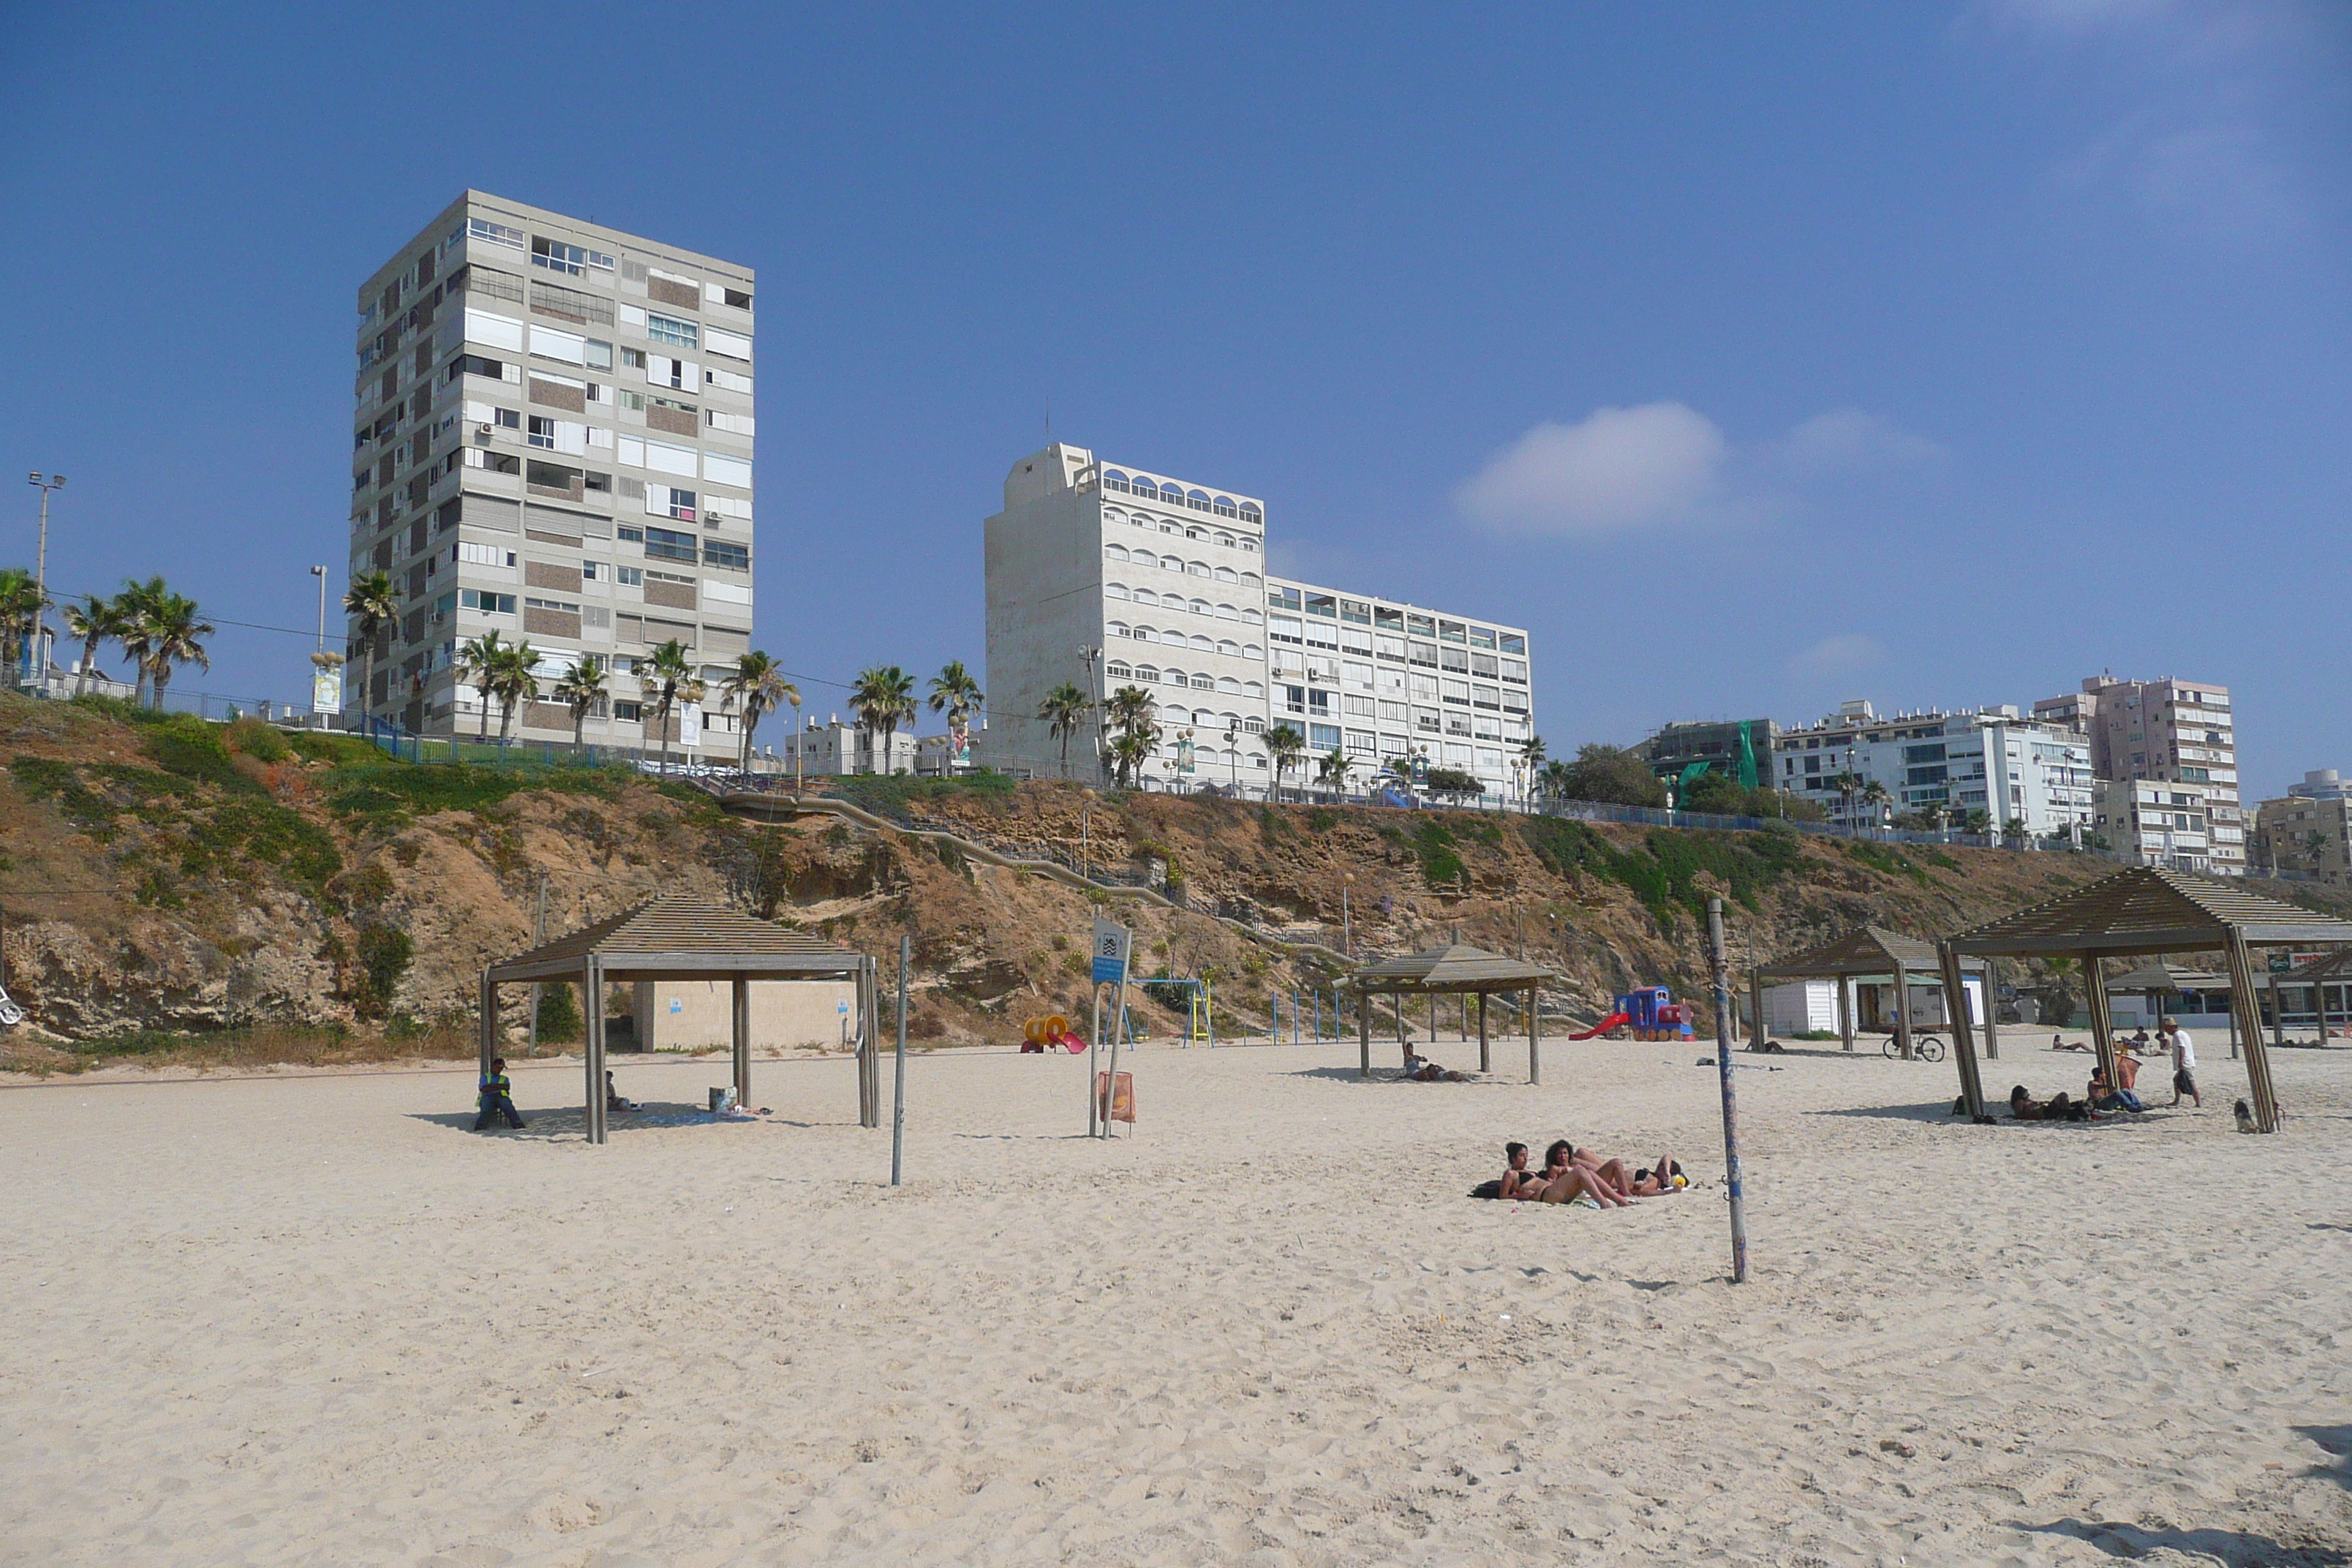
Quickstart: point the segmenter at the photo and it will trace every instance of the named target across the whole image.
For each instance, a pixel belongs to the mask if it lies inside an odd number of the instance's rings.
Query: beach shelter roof
[[[1521,991],[1559,977],[1554,970],[1459,942],[1454,943],[1365,965],[1343,983],[1365,993],[1442,994]]]
[[[2106,989],[2112,994],[2177,993],[2186,991],[2228,990],[2230,983],[2228,975],[2190,968],[2164,959],[2106,981]]]
[[[1977,955],[2094,954],[2114,956],[2218,950],[2235,938],[2250,946],[2352,944],[2352,924],[2247,889],[2235,879],[2220,879],[2164,868],[2126,868],[2065,895],[1979,925],[1949,939],[1956,951]]]
[[[1528,1034],[1529,1083],[1540,1082],[1540,1018],[1534,994],[1541,983],[1558,978],[1555,970],[1455,942],[1442,946],[1368,964],[1340,982],[1357,992],[1361,1002],[1380,994],[1477,994],[1480,1001],[1477,1010],[1482,1071],[1487,1068],[1489,1045],[1487,997],[1494,993],[1528,993],[1526,1015]],[[1361,1077],[1370,1077],[1370,1011],[1368,1005],[1358,1007]],[[1401,1047],[1406,1025],[1401,1002],[1397,1009]]]
[[[751,1100],[749,983],[753,980],[845,980],[856,984],[859,1000],[861,1117],[870,1126],[878,1097],[870,1028],[873,1015],[875,963],[865,954],[689,894],[675,893],[655,898],[484,969],[480,984],[480,1064],[486,1077],[497,1047],[499,984],[571,980],[580,984],[585,1017],[586,1127],[590,1142],[605,1142],[605,987],[609,983],[669,980],[726,980],[731,983],[734,1081],[740,1104]]]
[[[2333,953],[2326,955],[2296,967],[2278,979],[2299,983],[2352,975],[2352,948],[2343,948]]]
[[[1757,973],[1766,979],[1832,978],[1903,973],[1907,978],[1915,974],[1934,983],[1941,980],[1940,958],[1934,944],[1874,925],[1865,925],[1822,945],[1758,967]],[[1966,967],[1981,973],[1985,965],[1979,961]]]

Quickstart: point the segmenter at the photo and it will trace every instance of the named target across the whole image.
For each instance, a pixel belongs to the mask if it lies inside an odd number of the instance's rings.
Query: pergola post
[[[1957,1003],[1948,1008],[1964,1109],[1972,1121],[1985,1116],[1984,1098],[1975,1051],[1960,958],[1949,942],[1938,942],[1938,956],[1947,998],[1958,998]]]
[[[1749,1035],[1749,1050],[1760,1051],[1766,1042],[1768,1032],[1766,1028],[1762,997],[1763,986],[1763,973],[1761,966],[1751,968],[1750,982],[1751,1015]]]
[[[1360,1079],[1369,1080],[1370,1073],[1370,1053],[1371,1009],[1369,1004],[1369,994],[1359,991]]]
[[[1840,973],[1834,980],[1836,989],[1838,1025],[1843,1050],[1850,1053],[1855,1049],[1855,1037],[1853,1002],[1851,985],[1853,977]]]
[[[2273,1040],[2280,1048],[2284,1048],[2283,997],[2276,971],[2269,974],[2269,986],[2273,1005]]]
[[[1529,1084],[1533,1086],[1540,1084],[1540,1026],[1537,990],[1531,987],[1526,994],[1527,997],[1529,1058]]]
[[[1994,976],[1990,964],[1987,963],[1983,972],[1982,989],[1986,1005],[1986,1016],[1982,1021],[1985,1038],[1984,1059],[1999,1060],[1998,1025],[1997,1018],[1998,1004]],[[1961,1005],[1965,1012],[1966,993],[1963,989]]]
[[[480,983],[478,1007],[479,1019],[478,1062],[479,1077],[488,1078],[491,1060],[497,1053],[496,1047],[499,1024],[499,1002],[496,984],[490,977],[490,973],[486,967]]]
[[[1488,994],[1483,991],[1477,994],[1477,1019],[1480,1072],[1484,1074],[1491,1071],[1488,1003]]]
[[[586,1080],[586,1115],[584,1122],[588,1142],[599,1146],[606,1142],[606,1101],[604,1090],[606,1035],[604,987],[601,960],[592,952],[585,960],[583,983],[584,997],[585,1030],[584,1069]]]
[[[734,1086],[739,1107],[748,1108],[751,1099],[751,1079],[749,982],[748,975],[738,973],[731,978],[731,1026]]]
[[[2116,1083],[2109,998],[2104,983],[2102,960],[2094,952],[2084,952],[2080,960],[2085,978],[2094,1042],[2099,1066],[2111,1087]]]
[[[2245,1044],[2245,1058],[2257,1130],[2266,1134],[2278,1131],[2278,1109],[2265,1046],[2261,1039],[2250,953],[2242,931],[2232,927],[2227,948],[2231,983],[2232,1009],[2241,1020],[2239,1032]]]
[[[1902,959],[1890,954],[1894,959],[1895,1033],[1900,1058],[1907,1061],[1914,1059],[1914,1048],[1909,1015],[1909,988],[1906,964]]]

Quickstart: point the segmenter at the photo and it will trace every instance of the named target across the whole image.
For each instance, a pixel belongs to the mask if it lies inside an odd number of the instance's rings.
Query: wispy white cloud
[[[1790,674],[1801,678],[1816,679],[1861,671],[1875,666],[1884,658],[1884,648],[1876,640],[1865,634],[1855,633],[1832,636],[1794,655],[1788,666]]]
[[[1720,499],[1721,470],[1730,447],[1714,423],[1679,402],[1658,402],[1630,408],[1601,407],[1578,424],[1540,423],[1496,456],[1456,493],[1457,506],[1465,516],[1490,525],[1535,532],[1591,536],[1697,521]]]
[[[1455,492],[1456,510],[1470,521],[1507,531],[1591,539],[1694,527],[1749,523],[1802,510],[1810,493],[1842,480],[1944,462],[1945,448],[1858,408],[1839,409],[1809,417],[1779,437],[1734,444],[1709,417],[1679,402],[1663,401],[1628,408],[1601,407],[1578,423],[1540,423],[1496,455]]]

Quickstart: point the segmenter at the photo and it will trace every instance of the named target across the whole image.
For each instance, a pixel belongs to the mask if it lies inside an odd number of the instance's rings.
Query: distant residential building
[[[910,773],[917,771],[918,738],[902,731],[892,734],[886,747],[879,732],[869,734],[835,718],[823,723],[810,722],[805,728],[788,733],[774,750],[779,773],[816,776],[874,773]],[[887,765],[877,765],[887,758]]]
[[[2255,866],[2266,874],[2294,880],[2306,880],[2338,886],[2352,886],[2352,794],[2331,769],[2307,774],[2303,784],[2291,786],[2288,796],[2262,802],[2257,808],[2253,847]]]
[[[2093,828],[2105,839],[2109,849],[2131,864],[2157,865],[2212,874],[2224,872],[2214,846],[2213,807],[2203,785],[2128,779],[2096,781]],[[2243,874],[2242,843],[2232,846],[2240,851],[2225,874]]]
[[[1771,784],[1772,757],[1783,731],[1769,718],[1746,721],[1713,721],[1674,722],[1664,725],[1636,750],[1658,778],[1674,779],[1688,767],[1704,763],[1711,773],[1738,782],[1744,758],[1754,770],[1757,784],[1768,786]]]
[[[2245,818],[2240,795],[2230,689],[2216,683],[2168,678],[2154,681],[2126,681],[2102,675],[2083,679],[2079,691],[2036,701],[2035,718],[2073,729],[2089,742],[2095,773],[2111,781],[2149,781],[2191,787],[2179,792],[2199,796],[2196,811],[2207,818],[2209,869],[2215,874],[2242,874],[2246,868]]]
[[[1776,787],[1820,803],[1833,823],[1867,825],[1933,805],[1958,816],[1974,810],[1985,811],[1991,831],[2004,834],[2014,822],[2041,837],[2088,826],[2093,814],[2093,776],[2086,741],[2056,725],[2023,719],[2014,706],[1998,706],[1961,714],[1932,710],[1880,717],[1867,700],[1853,700],[1812,725],[1781,731],[1773,747]],[[1862,798],[1874,781],[1886,796],[1884,805]],[[1853,786],[1841,789],[1840,779],[1851,776]]]

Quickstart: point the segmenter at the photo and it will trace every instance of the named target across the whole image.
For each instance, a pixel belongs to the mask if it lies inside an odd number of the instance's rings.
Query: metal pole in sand
[[[1108,1141],[1112,1135],[1111,1113],[1116,1102],[1116,1082],[1121,1037],[1126,1028],[1127,1014],[1125,1004],[1128,971],[1131,968],[1131,953],[1129,963],[1122,966],[1115,992],[1111,1016],[1107,1071],[1102,1079],[1100,1111],[1101,1136]]]
[[[1708,899],[1708,939],[1717,1019],[1717,1052],[1733,1258],[1733,1282],[1745,1282],[1748,1276],[1743,1182],[1738,1143],[1736,1094],[1730,1047],[1730,993],[1721,899]]]
[[[911,955],[910,935],[902,932],[898,969],[898,991],[897,1017],[891,1185],[901,1185],[908,1030],[908,974]]]

